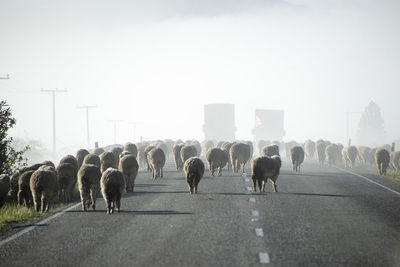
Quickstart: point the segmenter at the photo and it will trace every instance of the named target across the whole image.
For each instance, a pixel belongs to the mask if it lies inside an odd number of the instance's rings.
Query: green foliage
[[[13,138],[7,135],[8,130],[12,128],[16,124],[16,120],[12,116],[10,108],[5,101],[0,101],[0,174],[5,173],[10,175],[17,169],[25,165],[26,165],[26,158],[23,157],[24,152],[29,149],[28,145],[19,151],[13,148],[12,144]]]

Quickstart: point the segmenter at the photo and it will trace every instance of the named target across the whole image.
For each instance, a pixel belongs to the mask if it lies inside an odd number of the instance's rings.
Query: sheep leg
[[[23,199],[24,199],[23,195],[23,191],[21,190],[19,190],[18,193],[17,198],[18,196],[18,207],[21,207],[22,205]],[[26,201],[25,199],[25,203],[26,205]]]
[[[34,204],[36,212],[40,212],[41,206],[41,198],[40,194],[36,192],[33,197],[34,197]]]
[[[116,203],[116,210],[119,214],[120,211],[121,199],[121,194],[117,194]]]
[[[161,166],[160,170],[161,174],[161,178],[163,178],[163,168]]]
[[[260,192],[264,192],[265,184],[263,180],[262,179],[258,179],[259,192],[262,193]]]
[[[222,176],[222,170],[221,165],[218,169],[218,176]]]
[[[49,204],[48,197],[44,194],[43,193],[41,201],[42,203],[42,212],[47,212],[49,208]]]
[[[257,187],[256,183],[257,185],[257,180],[255,176],[252,177],[253,183],[253,191],[256,192],[257,191]]]
[[[277,189],[276,182],[274,181],[272,181],[273,189],[274,187],[274,192],[278,192]]]
[[[80,188],[80,195],[81,199],[82,211],[86,211],[86,193],[85,193],[83,188]]]

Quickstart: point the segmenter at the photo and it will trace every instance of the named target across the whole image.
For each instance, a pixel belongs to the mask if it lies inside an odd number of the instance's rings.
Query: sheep
[[[85,164],[91,164],[95,165],[100,168],[101,168],[101,164],[100,157],[98,155],[94,154],[90,154],[86,155],[84,159],[82,164],[84,165]]]
[[[182,163],[183,165],[188,158],[197,156],[197,151],[195,147],[196,146],[190,145],[184,145],[181,149],[180,154]]]
[[[238,173],[239,172],[239,168],[241,168],[243,174],[245,171],[245,165],[248,160],[249,160],[250,156],[250,147],[248,144],[244,143],[237,143],[232,145],[229,152],[231,161],[233,168],[234,173]]]
[[[59,191],[59,200],[63,202],[70,202],[72,199],[72,192],[75,186],[77,178],[77,170],[72,164],[68,163],[62,163],[58,165],[56,170],[58,175],[57,174],[58,179]]]
[[[400,172],[400,151],[394,151],[396,152],[391,152],[390,157],[390,163],[392,167],[396,172]]]
[[[369,155],[369,165],[371,165],[372,166],[376,164],[375,159],[375,154],[378,149],[379,148],[371,148]]]
[[[125,179],[126,187],[126,191],[129,192],[133,192],[134,188],[135,180],[138,172],[139,166],[135,156],[133,154],[129,155],[129,154],[122,157],[121,158],[119,164],[119,169],[123,174]]]
[[[116,169],[118,165],[119,167],[119,156],[122,152],[123,150],[124,149],[118,146],[113,146],[110,150],[110,152],[114,154],[115,160],[116,161],[115,163],[115,167]]]
[[[22,172],[21,170],[17,170],[11,175],[10,180],[10,187],[9,194],[13,199],[17,198],[19,188],[18,183],[19,178]]]
[[[295,172],[300,172],[300,165],[303,163],[304,159],[304,153],[305,155],[303,148],[300,146],[295,146],[291,148],[289,154],[290,152],[290,157],[292,164],[292,171]]]
[[[365,146],[361,146],[357,147],[358,152],[358,156],[361,162],[361,163],[368,164],[369,159],[368,158],[370,154],[370,148]]]
[[[202,151],[204,151],[204,153],[208,153],[206,152],[211,148],[215,147],[214,141],[210,140],[204,140],[202,143]]]
[[[44,165],[49,166],[55,168],[55,165],[52,161],[46,160],[41,163]]]
[[[150,168],[152,169],[152,175],[153,179],[159,178],[163,178],[163,169],[166,160],[165,155],[163,150],[159,148],[153,148],[153,149],[149,151],[147,155]]]
[[[335,144],[329,144],[325,149],[325,155],[328,162],[329,166],[334,165],[336,164],[336,160],[338,157],[339,151],[339,147]]]
[[[137,157],[138,150],[136,145],[132,143],[129,142],[125,144],[123,150],[123,151],[127,151],[131,152],[133,156]]]
[[[227,165],[228,170],[232,169],[232,164],[229,154],[230,156],[229,152],[230,154],[230,148],[232,147],[233,143],[229,142],[223,142],[221,146],[221,149],[227,153],[228,155],[228,167]]]
[[[204,164],[200,158],[198,157],[190,157],[190,158],[186,160],[184,166],[184,170],[186,177],[186,181],[188,185],[190,192],[190,194],[197,194],[198,189],[198,185],[200,181],[200,180],[203,176],[205,168]]]
[[[80,169],[78,173],[78,185],[82,206],[82,210],[85,211],[91,205],[94,212],[97,197],[100,190],[100,180],[102,175],[100,169],[97,165],[91,164],[83,164]]]
[[[7,198],[8,193],[10,189],[10,178],[9,176],[5,174],[1,174],[0,177],[0,208],[4,205]]]
[[[261,152],[261,155],[267,156],[271,157],[275,155],[279,155],[279,146],[277,145],[270,145],[263,147],[263,148]]]
[[[340,143],[337,144],[338,148],[338,152],[336,160],[338,163],[342,163],[342,152],[344,148],[344,146]]]
[[[248,144],[250,148],[250,157],[248,161],[250,161],[252,158],[254,153],[254,149],[253,142],[249,140],[244,142],[244,143]]]
[[[60,160],[59,165],[63,163],[69,163],[73,165],[76,170],[76,173],[79,169],[78,166],[78,162],[76,158],[75,157],[71,155],[66,155],[68,156],[65,156]]]
[[[146,145],[142,143],[139,145],[138,146],[138,151],[137,156],[139,163],[140,167],[144,168],[147,164],[147,159],[145,154],[145,150],[147,146],[148,145]]]
[[[258,151],[259,149],[259,154],[262,154],[262,151],[264,147],[270,145],[270,142],[265,140],[259,140],[257,143]]]
[[[94,149],[89,153],[94,154],[98,156],[99,156],[106,151],[102,148],[96,148]]]
[[[156,147],[153,145],[149,145],[145,148],[144,153],[144,155],[146,159],[147,169],[148,170],[150,171],[151,169],[150,165],[148,161],[148,153],[154,148]]]
[[[318,162],[322,165],[324,164],[325,160],[325,151],[327,144],[326,142],[320,139],[321,140],[317,140],[316,144],[315,142],[316,154],[317,154]]]
[[[33,200],[32,193],[30,187],[30,181],[32,174],[36,171],[31,170],[23,173],[19,176],[18,183],[19,190],[18,191],[18,206],[22,206],[24,201],[26,209],[27,208],[29,208],[34,205],[33,204]]]
[[[181,152],[181,150],[184,145],[183,143],[179,144],[175,144],[173,147],[173,154],[176,166],[177,171],[182,171],[183,169],[183,164],[180,152]]]
[[[114,168],[116,168],[116,160],[114,154],[111,152],[104,152],[99,156],[100,158],[100,160],[101,168],[100,168],[102,173],[106,171],[109,167]]]
[[[229,157],[227,152],[219,148],[215,147],[214,148],[210,148],[206,153],[206,157],[208,164],[211,177],[212,176],[214,176],[215,169],[219,168],[218,169],[218,176],[222,176],[222,168],[224,168],[228,161]]]
[[[375,154],[375,159],[379,173],[379,175],[386,175],[386,171],[388,166],[390,162],[390,156],[389,152],[385,149],[383,148],[381,148],[377,150]]]
[[[163,142],[159,142],[155,144],[156,147],[162,149],[164,153],[164,154],[167,158],[168,153],[168,149],[167,145]]]
[[[122,173],[116,169],[112,168],[108,168],[108,169],[104,171],[101,177],[100,182],[101,191],[104,199],[106,203],[107,210],[107,214],[113,213],[116,207],[117,212],[120,212],[121,198],[122,195],[126,186],[125,185],[124,178]]]
[[[347,167],[354,168],[355,166],[355,160],[358,154],[358,151],[356,147],[354,146],[347,146],[342,150],[342,154],[346,169]]]
[[[57,195],[58,189],[57,174],[53,167],[47,166],[42,166],[32,174],[30,181],[30,187],[32,194],[34,202],[35,209],[37,212],[41,211],[46,213],[49,209],[49,204],[52,199]]]
[[[298,146],[300,145],[295,141],[290,141],[285,143],[284,142],[285,154],[287,158],[290,158],[290,152],[293,147]]]
[[[218,141],[216,145],[217,146],[215,147],[222,148],[222,146],[225,141],[221,141],[223,140],[219,141]]]
[[[201,151],[202,151],[200,142],[199,142],[196,140],[191,140],[189,143],[189,144],[194,146],[196,150],[196,155],[199,157],[201,155]]]
[[[315,150],[315,142],[309,139],[304,143],[304,151],[306,154],[307,160],[312,159],[314,158]]]
[[[257,190],[257,183],[259,188],[259,192],[265,192],[265,185],[270,178],[273,186],[274,192],[278,192],[277,189],[276,182],[280,172],[281,165],[281,161],[280,156],[276,155],[271,157],[263,155],[255,158],[252,162],[252,169],[253,191],[256,192]]]
[[[76,158],[78,165],[78,171],[81,166],[82,166],[83,162],[85,156],[89,154],[88,150],[84,149],[79,149],[76,154]]]

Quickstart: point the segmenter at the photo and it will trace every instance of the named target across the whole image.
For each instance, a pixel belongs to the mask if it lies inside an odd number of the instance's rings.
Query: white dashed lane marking
[[[256,199],[254,198],[249,198],[249,202],[255,203],[256,201]]]
[[[261,237],[265,236],[264,235],[263,230],[262,228],[255,228],[255,230],[256,236]]]
[[[254,217],[258,217],[260,215],[258,211],[256,210],[252,210],[252,216]]]
[[[253,190],[253,188],[251,187],[247,187],[247,189],[249,192]]]
[[[248,178],[245,179],[246,182],[250,182],[250,179]]]
[[[269,254],[266,252],[260,252],[259,255],[259,260],[261,264],[269,264],[270,262]]]

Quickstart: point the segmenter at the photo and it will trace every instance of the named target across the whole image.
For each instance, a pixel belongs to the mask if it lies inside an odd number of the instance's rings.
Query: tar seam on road
[[[333,166],[336,168],[348,173],[352,174],[356,176],[364,179],[385,189],[399,196],[400,196],[400,193],[390,188],[376,182],[368,178],[353,172],[349,171],[345,169],[339,168],[341,167]]]
[[[261,237],[265,236],[264,235],[263,230],[262,228],[255,228],[255,230],[256,236]]]
[[[59,212],[37,223],[36,224],[25,229],[5,239],[0,241],[0,247],[1,247],[11,241],[23,235],[24,234],[29,232],[36,228],[38,225],[42,225],[63,214],[68,211],[73,209],[82,204],[80,202]]]
[[[259,255],[259,260],[261,264],[266,264],[270,263],[270,261],[269,254],[266,252],[260,252]]]

